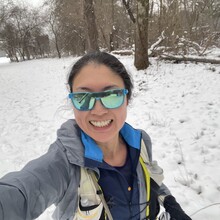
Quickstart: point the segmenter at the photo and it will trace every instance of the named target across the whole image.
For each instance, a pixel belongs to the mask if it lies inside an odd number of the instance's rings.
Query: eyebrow
[[[107,86],[101,89],[101,91],[110,90],[108,89],[118,88],[118,86],[114,85],[110,85],[108,86]],[[78,87],[77,90],[82,90],[92,92],[93,90],[91,88],[85,87]]]

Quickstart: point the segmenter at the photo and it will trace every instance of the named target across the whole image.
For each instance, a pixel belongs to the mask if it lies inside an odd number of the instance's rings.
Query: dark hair
[[[132,93],[133,84],[132,83],[131,78],[124,66],[116,57],[108,53],[104,52],[92,52],[86,54],[77,61],[73,66],[69,74],[68,79],[68,83],[71,93],[72,89],[73,81],[76,76],[81,70],[83,67],[90,63],[94,63],[101,64],[106,66],[121,77],[125,85],[125,87],[128,91],[128,95],[127,96],[128,100],[130,100]]]

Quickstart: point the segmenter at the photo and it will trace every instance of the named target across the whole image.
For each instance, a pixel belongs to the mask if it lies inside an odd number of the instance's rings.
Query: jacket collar
[[[87,161],[87,158],[90,162],[90,164],[96,162],[102,163],[103,159],[103,155],[102,151],[95,142],[92,138],[82,131],[81,132],[81,139],[83,144],[85,148],[84,156]],[[140,148],[141,135],[141,131],[133,128],[132,126],[127,123],[126,122],[120,131],[121,136],[123,137],[128,146],[139,150]],[[89,160],[93,160],[93,162],[91,161]]]

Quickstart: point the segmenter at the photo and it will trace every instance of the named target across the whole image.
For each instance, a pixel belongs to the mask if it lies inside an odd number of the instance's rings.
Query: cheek
[[[120,109],[118,109],[117,114],[117,119],[118,123],[119,123],[123,126],[124,123],[127,117],[127,103],[124,103],[123,107],[122,105]]]
[[[75,119],[77,123],[79,126],[80,127],[82,128],[83,126],[83,122],[85,121],[86,113],[84,112],[79,111],[75,109],[73,110],[74,112]]]

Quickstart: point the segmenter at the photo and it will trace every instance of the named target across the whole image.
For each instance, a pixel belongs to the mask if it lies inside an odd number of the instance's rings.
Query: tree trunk
[[[134,64],[135,66],[138,70],[145,69],[149,66],[148,51],[148,28],[149,4],[149,0],[137,0],[137,15],[136,24],[135,43],[135,59]]]
[[[165,28],[163,27],[162,26],[163,21],[162,23],[162,21],[164,12],[163,14],[163,2],[164,1],[160,0],[160,3],[158,8],[159,8],[158,24],[158,33],[161,33],[163,31],[161,30]]]
[[[84,14],[86,22],[87,28],[87,35],[88,47],[88,51],[99,51],[98,42],[98,33],[97,28],[95,15],[94,10],[93,0],[84,0]]]
[[[112,11],[111,15],[112,23],[112,27],[111,31],[109,35],[109,39],[110,43],[109,41],[110,47],[109,45],[110,51],[114,51],[116,49],[115,46],[115,40],[116,30],[116,26],[114,16],[115,16],[114,11],[114,0],[112,0],[111,5],[111,13]]]
[[[61,58],[61,53],[58,41],[58,37],[56,32],[54,30],[53,28],[53,30],[55,41],[55,45],[58,56],[58,58]]]
[[[55,37],[55,46],[57,51],[58,57],[59,58],[61,58],[61,54],[58,43],[57,37]]]

